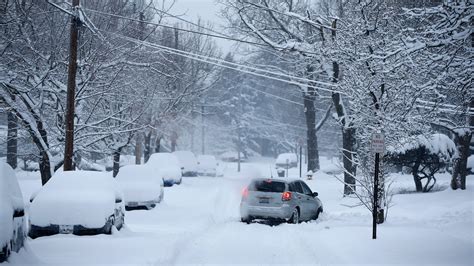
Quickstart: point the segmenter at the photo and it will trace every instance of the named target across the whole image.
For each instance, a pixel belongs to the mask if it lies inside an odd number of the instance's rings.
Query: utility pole
[[[300,141],[299,150],[299,176],[302,177],[302,163],[303,165],[302,156],[302,145],[303,147],[302,141]]]
[[[238,136],[238,169],[237,169],[239,173],[241,170],[241,152],[242,148],[241,131],[242,124],[243,108],[242,90],[242,86],[239,86],[239,100],[240,108],[238,126],[237,130]]]
[[[194,154],[195,150],[195,139],[194,141],[195,133],[195,123],[194,125],[195,119],[195,105],[193,102],[191,108],[192,108],[191,113],[191,119],[193,123],[191,125],[191,150]]]
[[[241,134],[240,121],[237,129],[238,137],[238,149],[237,153],[238,163],[237,171],[240,172],[241,170]]]
[[[80,22],[79,18],[78,13],[79,0],[73,0],[73,9],[74,15],[71,19],[70,37],[69,58],[68,74],[67,93],[67,100],[65,121],[66,127],[65,149],[64,156],[64,171],[69,171],[74,170],[72,161],[73,157],[74,131],[75,94],[76,80],[77,58],[78,38],[78,30]]]
[[[201,106],[201,134],[202,150],[201,152],[203,156],[205,153],[205,130],[204,119],[204,115],[205,107],[203,103]]]

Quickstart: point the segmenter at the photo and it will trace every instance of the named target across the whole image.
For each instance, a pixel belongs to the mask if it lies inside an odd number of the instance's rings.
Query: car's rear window
[[[258,180],[253,182],[249,188],[250,191],[269,192],[284,192],[285,190],[285,183],[277,181],[269,180]]]

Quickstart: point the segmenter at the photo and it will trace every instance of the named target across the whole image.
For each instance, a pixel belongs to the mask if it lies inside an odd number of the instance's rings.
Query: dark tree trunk
[[[21,123],[29,133],[33,141],[33,142],[40,152],[41,159],[39,163],[42,183],[43,185],[46,184],[51,177],[53,172],[52,172],[49,155],[49,147],[47,135],[47,131],[45,129],[40,115],[36,111],[30,104],[29,102],[22,98],[20,99],[24,104],[29,114],[33,119],[33,120],[25,118],[25,111],[19,111],[14,109],[12,105],[9,106],[14,114],[21,122]],[[12,101],[16,100],[15,99],[16,89],[10,86],[7,86]],[[36,129],[35,131],[34,126]]]
[[[355,184],[356,182],[355,178],[356,174],[356,164],[354,163],[355,155],[355,146],[356,142],[355,135],[355,129],[351,127],[351,124],[348,119],[347,114],[342,101],[341,95],[338,93],[333,93],[332,96],[333,103],[342,129],[343,147],[343,156],[344,178],[344,195],[349,195],[356,192],[356,188]],[[335,83],[339,82],[340,71],[338,62],[334,61],[332,64],[333,70],[333,77],[332,82]],[[333,30],[331,31],[332,39],[335,40],[336,36],[336,26],[337,21],[335,19],[332,23]]]
[[[318,145],[317,141],[316,120],[316,112],[314,104],[314,97],[310,94],[306,93],[304,96],[304,102],[305,114],[307,129],[307,152],[308,160],[307,171],[312,170],[311,171],[315,172],[320,169],[319,162]]]
[[[171,152],[172,152],[176,151],[177,143],[178,135],[175,130],[174,132],[173,130],[171,138]]]
[[[18,120],[15,114],[11,111],[9,112],[8,113],[8,123],[7,144],[7,159],[6,157],[7,163],[14,169],[18,168],[17,167],[17,144],[18,130],[17,132],[18,124]]]
[[[136,137],[135,148],[135,164],[137,165],[141,164],[142,152],[142,142],[141,135],[139,132]]]
[[[40,152],[41,156],[39,164],[41,176],[42,185],[44,186],[49,180],[52,176],[51,167],[51,163],[48,155],[46,151]]]
[[[466,132],[462,135],[456,134],[455,136],[455,140],[459,155],[459,157],[454,162],[453,169],[453,173],[452,177],[451,184],[452,189],[458,189],[456,188],[466,189],[467,164],[467,160],[469,156],[469,148],[470,142],[472,138],[472,132]]]
[[[155,153],[159,153],[160,152],[161,140],[162,139],[161,136],[159,137],[157,137],[155,141]]]
[[[120,159],[122,147],[121,147],[114,151],[113,156],[113,177],[115,178],[119,172],[120,164]]]
[[[420,162],[418,160],[414,165],[412,169],[412,174],[413,176],[416,189],[417,192],[421,192],[423,191],[423,187],[420,176],[419,175]]]
[[[144,162],[146,163],[150,157],[151,155],[151,143],[152,131],[150,130],[146,135],[145,133],[144,142]]]
[[[349,195],[356,192],[356,188],[355,183],[356,183],[355,179],[356,171],[356,164],[354,163],[355,157],[354,147],[356,142],[355,137],[355,129],[353,128],[342,129],[343,145],[343,155],[344,177],[344,195]]]
[[[347,119],[347,114],[342,102],[341,94],[337,93],[333,93],[332,98],[340,124],[342,128],[342,141],[343,155],[344,177],[344,195],[349,195],[356,192],[356,188],[355,184],[356,182],[355,177],[356,173],[355,154],[355,146],[356,142],[355,135],[355,128],[351,128],[351,126]],[[339,74],[339,69],[338,64],[334,62],[333,67],[336,78]]]

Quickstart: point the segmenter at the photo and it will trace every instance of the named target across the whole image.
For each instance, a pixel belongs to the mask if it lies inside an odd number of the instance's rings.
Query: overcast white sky
[[[214,24],[214,28],[216,31],[223,32],[222,26],[226,23],[218,14],[222,6],[214,0],[176,0],[175,4],[170,12],[173,14],[180,15],[185,14],[181,17],[187,20],[191,20],[193,22],[197,22],[199,17],[203,20],[209,21]],[[222,47],[224,53],[230,51],[230,46],[234,43],[228,41],[216,39],[218,45]]]

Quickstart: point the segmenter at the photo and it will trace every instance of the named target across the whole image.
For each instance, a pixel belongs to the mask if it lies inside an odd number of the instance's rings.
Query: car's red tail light
[[[282,199],[283,201],[287,201],[291,200],[292,194],[291,192],[285,191],[287,192],[283,192],[282,195]]]
[[[248,194],[248,187],[245,187],[242,191],[242,196],[243,198],[247,198]]]

